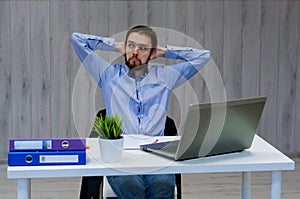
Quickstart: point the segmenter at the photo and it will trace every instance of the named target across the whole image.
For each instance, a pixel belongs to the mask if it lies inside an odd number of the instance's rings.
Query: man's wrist
[[[117,52],[122,54],[126,53],[125,52],[124,42],[115,42],[117,41],[114,42],[115,52]]]
[[[116,52],[120,52],[120,46],[119,42],[114,42],[114,47]]]
[[[167,50],[167,48],[165,47],[157,46],[156,50],[157,48],[157,57],[164,57]]]

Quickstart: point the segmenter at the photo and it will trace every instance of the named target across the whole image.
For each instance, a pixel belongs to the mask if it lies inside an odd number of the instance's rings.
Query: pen
[[[153,139],[152,144],[156,144],[158,141],[158,139],[155,140],[154,141]]]

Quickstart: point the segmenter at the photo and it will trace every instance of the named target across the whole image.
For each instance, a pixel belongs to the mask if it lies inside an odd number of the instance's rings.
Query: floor
[[[197,199],[201,198],[206,199],[237,199],[241,198],[241,173],[214,173],[212,174],[193,174],[183,175],[182,179],[183,189],[183,199]],[[79,194],[81,178],[51,178],[49,179],[32,179],[32,199],[77,199]],[[300,199],[300,158],[293,158],[296,163],[296,171],[284,171],[282,174],[282,199]],[[255,199],[261,199],[270,198],[270,188],[271,172],[256,172],[252,174],[252,187],[251,196]],[[17,198],[17,180],[10,180],[6,178],[6,164],[0,164],[0,199],[12,199]]]

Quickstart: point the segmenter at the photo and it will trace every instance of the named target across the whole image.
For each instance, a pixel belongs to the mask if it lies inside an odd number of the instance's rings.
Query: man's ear
[[[156,58],[156,54],[157,50],[155,47],[154,51],[153,49],[150,55],[150,60],[152,60]]]

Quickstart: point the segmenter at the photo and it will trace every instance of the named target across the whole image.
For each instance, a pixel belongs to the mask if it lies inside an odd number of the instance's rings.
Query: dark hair
[[[125,42],[126,45],[127,43],[128,37],[132,32],[136,32],[140,34],[144,34],[150,37],[151,38],[152,46],[152,50],[156,48],[157,46],[157,38],[156,34],[153,30],[153,29],[145,25],[138,25],[133,27],[127,32]]]

